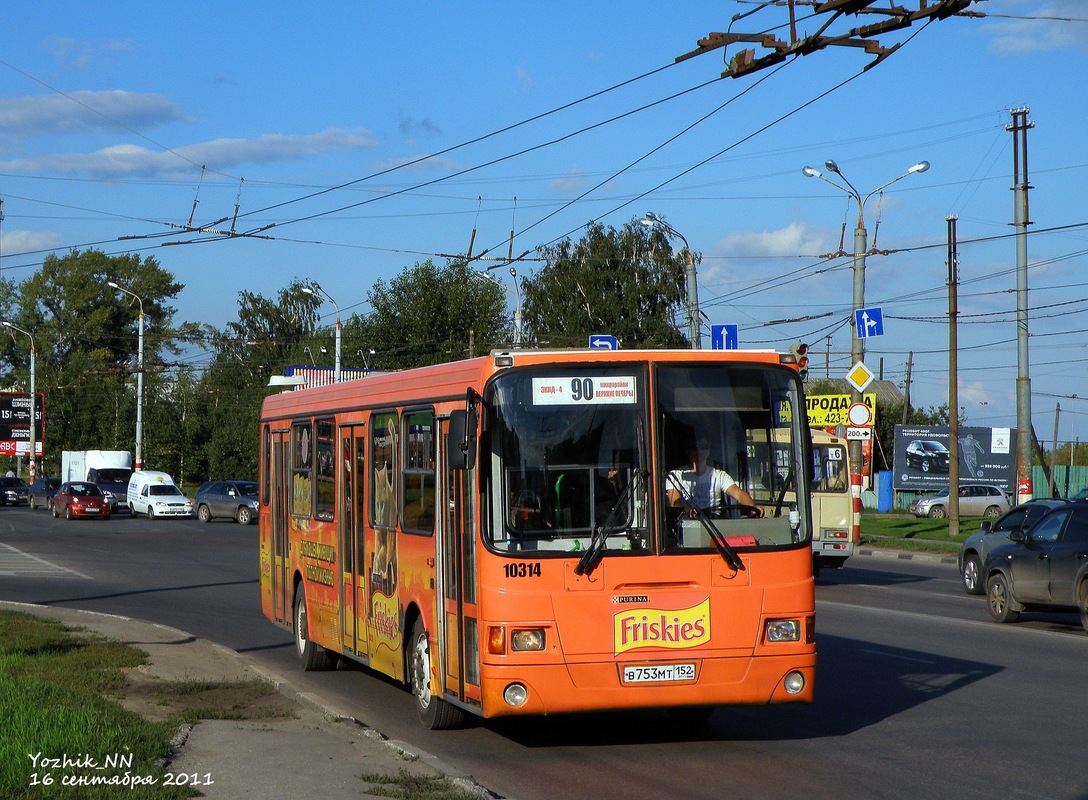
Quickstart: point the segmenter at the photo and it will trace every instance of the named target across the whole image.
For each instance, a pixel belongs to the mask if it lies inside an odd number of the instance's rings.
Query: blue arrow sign
[[[609,335],[591,335],[589,339],[589,346],[591,349],[618,350],[618,341],[616,337]]]
[[[737,324],[711,325],[711,343],[712,349],[721,350],[736,350],[739,346],[739,330]]]
[[[859,309],[855,311],[855,318],[856,336],[860,339],[884,335],[882,312],[881,307],[875,307],[866,309]]]

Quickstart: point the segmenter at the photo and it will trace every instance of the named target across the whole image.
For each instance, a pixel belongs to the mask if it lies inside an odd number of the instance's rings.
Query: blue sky
[[[946,19],[877,38],[900,49],[865,73],[872,56],[854,48],[829,48],[738,79],[714,80],[725,69],[722,49],[673,65],[711,31],[788,33],[786,9],[739,2],[511,3],[294,4],[242,2],[160,7],[143,3],[8,3],[0,58],[0,264],[4,277],[22,281],[52,251],[89,248],[152,255],[183,284],[175,319],[222,326],[236,316],[239,289],[273,296],[293,278],[316,279],[347,315],[366,312],[366,290],[418,261],[466,251],[475,228],[474,253],[505,256],[514,229],[514,255],[572,236],[592,219],[616,227],[651,210],[664,218],[704,256],[697,278],[705,324],[737,323],[742,347],[784,349],[799,338],[813,344],[813,375],[842,376],[850,362],[851,259],[820,257],[838,250],[843,223],[849,251],[858,208],[844,193],[800,171],[833,158],[862,196],[925,159],[933,168],[905,178],[864,206],[869,243],[892,253],[867,258],[865,305],[882,308],[886,335],[868,340],[866,364],[902,386],[911,351],[913,404],[932,407],[947,402],[946,216],[957,215],[960,264],[960,401],[971,425],[1016,425],[1015,245],[1012,239],[1012,108],[1030,107],[1029,322],[1033,420],[1039,437],[1051,440],[1056,403],[1062,406],[1059,439],[1088,438],[1087,202],[1088,8],[1077,0],[981,0],[970,8],[986,17]],[[263,229],[262,237],[225,239],[179,230],[190,222],[228,230],[238,204],[237,232]],[[879,19],[840,20],[828,33]],[[798,23],[800,35],[816,32],[812,19]]]

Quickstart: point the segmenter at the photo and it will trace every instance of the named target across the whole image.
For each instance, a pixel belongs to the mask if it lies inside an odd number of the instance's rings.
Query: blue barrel
[[[877,510],[880,512],[888,512],[893,510],[894,504],[893,472],[889,470],[877,472],[877,481],[878,497]]]

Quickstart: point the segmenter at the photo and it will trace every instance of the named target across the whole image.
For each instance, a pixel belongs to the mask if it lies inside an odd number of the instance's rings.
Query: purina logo
[[[710,638],[710,603],[708,598],[695,606],[681,610],[651,608],[627,609],[614,615],[614,648],[617,655],[631,650],[649,648],[688,649],[706,644]]]

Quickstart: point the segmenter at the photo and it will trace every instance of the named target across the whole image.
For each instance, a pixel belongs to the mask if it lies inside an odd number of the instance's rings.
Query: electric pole
[[[1014,218],[1017,264],[1016,297],[1017,352],[1018,372],[1016,387],[1018,439],[1017,444],[1016,470],[1017,474],[1016,500],[1019,504],[1034,496],[1032,484],[1032,443],[1034,436],[1032,427],[1028,344],[1027,226],[1031,224],[1028,211],[1028,191],[1030,187],[1028,175],[1027,132],[1035,123],[1028,119],[1029,108],[1012,109],[1013,122],[1005,128],[1013,134]]]
[[[959,503],[958,400],[958,332],[957,328],[958,306],[958,265],[956,216],[950,216],[945,218],[947,223],[947,246],[949,321],[949,379],[949,533],[955,535],[959,533]]]

